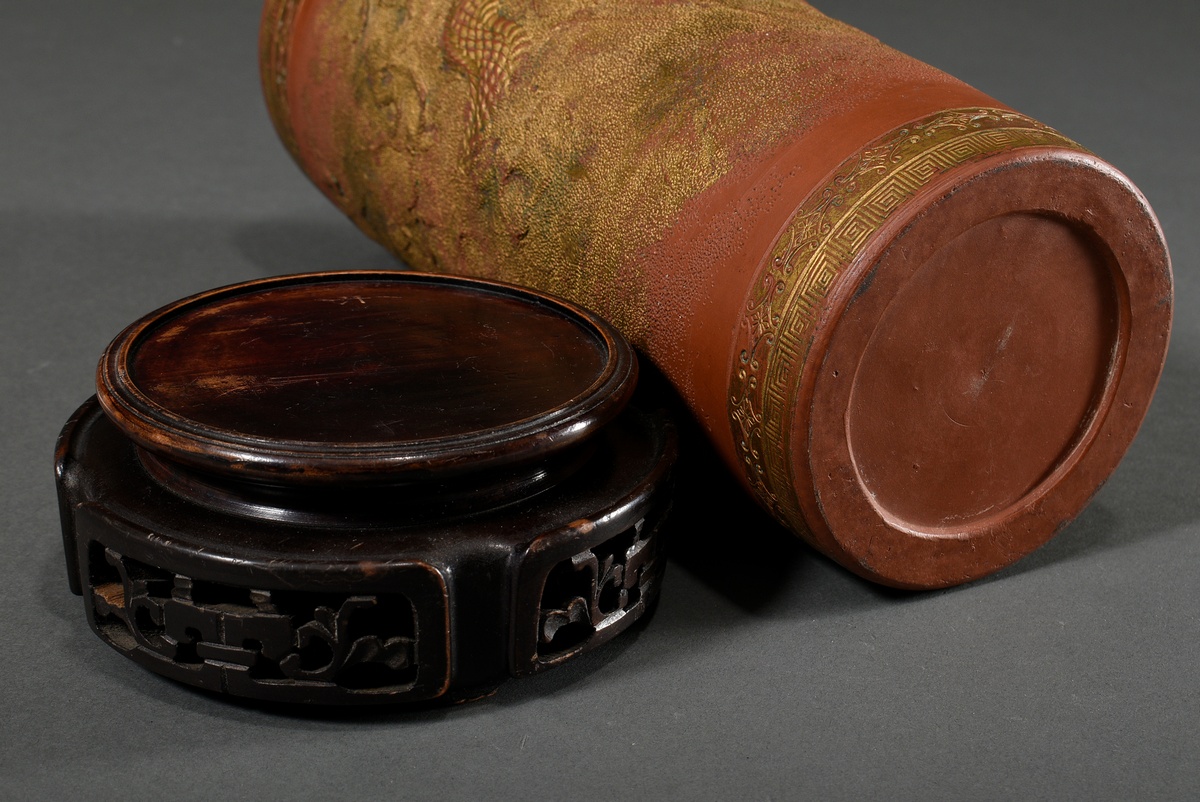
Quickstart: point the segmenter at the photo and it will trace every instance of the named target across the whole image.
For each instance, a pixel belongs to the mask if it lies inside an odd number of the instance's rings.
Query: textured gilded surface
[[[507,89],[516,66],[530,43],[522,27],[502,14],[498,0],[460,0],[451,12],[443,36],[443,44],[447,58],[468,80],[470,98],[468,132],[468,147],[479,147],[481,137],[495,107]]]
[[[729,413],[735,440],[747,475],[758,498],[779,520],[801,532],[807,529],[795,498],[793,470],[795,463],[788,450],[794,416],[792,406],[825,297],[839,275],[851,264],[866,242],[898,208],[941,175],[954,168],[1004,151],[1033,146],[1079,147],[1075,143],[1043,125],[1020,114],[994,109],[958,109],[944,111],[892,132],[871,143],[841,165],[831,180],[803,203],[776,244],[748,300],[739,337],[741,346],[730,382]]]
[[[302,163],[323,190],[366,231],[416,268],[489,276],[545,289],[587,305],[612,320],[639,345],[645,345],[651,324],[646,315],[649,276],[634,264],[645,249],[661,240],[686,203],[741,164],[750,163],[871,93],[855,83],[877,69],[919,80],[947,81],[946,76],[799,2],[644,3],[547,0],[405,2],[380,0],[346,3],[305,0],[306,35],[319,43],[302,75],[287,74],[283,86],[267,80],[267,93],[341,98],[326,105],[339,165],[322,156]],[[281,17],[284,0],[267,3],[266,23]],[[278,122],[282,104],[269,104],[286,139],[292,122]]]

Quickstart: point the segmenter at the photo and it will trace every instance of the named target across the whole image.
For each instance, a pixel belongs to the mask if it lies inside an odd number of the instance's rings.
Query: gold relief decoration
[[[912,80],[938,80],[938,74],[802,4],[507,0],[371,0],[373,11],[364,24],[359,3],[309,0],[322,45],[308,75],[325,89],[303,113],[311,131],[331,130],[330,142],[313,142],[313,162],[305,168],[357,224],[416,269],[481,275],[547,290],[599,311],[643,348],[656,341],[654,298],[660,294],[641,265],[701,193],[816,125],[828,112],[820,98],[851,96],[861,68],[827,69],[834,53],[852,51],[872,66]],[[321,71],[335,63],[344,74]]]
[[[520,58],[529,47],[529,38],[518,23],[502,14],[498,0],[459,0],[452,9],[443,34],[443,46],[447,60],[468,79],[470,101],[467,145],[472,149],[476,148],[496,104],[507,88]]]
[[[795,497],[792,461],[787,458],[791,429],[791,405],[807,356],[814,328],[829,289],[870,238],[896,210],[937,177],[958,166],[1015,148],[1042,146],[1081,147],[1051,129],[1023,115],[995,109],[948,109],[882,136],[845,161],[826,184],[806,199],[778,240],[751,291],[743,313],[727,406],[735,444],[754,493],[783,524],[808,532]]]

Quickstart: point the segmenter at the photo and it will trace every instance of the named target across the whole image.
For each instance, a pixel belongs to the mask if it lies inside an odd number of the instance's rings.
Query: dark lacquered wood
[[[150,314],[118,336],[100,364],[97,398],[87,402],[65,426],[55,455],[68,573],[94,631],[118,652],[165,676],[213,691],[271,701],[338,705],[468,699],[487,693],[506,677],[550,668],[619,634],[654,605],[663,571],[662,539],[676,448],[674,429],[664,416],[627,406],[637,374],[635,356],[622,338],[587,312],[538,294],[486,282],[400,273],[337,273],[260,280],[195,296]]]
[[[675,449],[674,432],[660,417],[629,409],[596,435],[594,458],[547,492],[502,508],[413,520],[400,507],[343,505],[344,520],[327,519],[315,525],[217,509],[164,488],[146,469],[135,445],[116,428],[92,399],[63,430],[57,465],[69,577],[95,632],[122,655],[172,679],[234,696],[306,704],[374,704],[467,699],[488,693],[508,676],[535,673],[609,641],[646,613],[657,599],[665,563],[662,547]],[[371,617],[375,611],[404,611],[405,631]]]
[[[126,434],[145,447],[192,466],[262,481],[308,482],[406,481],[406,474],[453,473],[460,465],[475,470],[536,460],[566,444],[582,441],[612,418],[632,394],[637,364],[628,345],[602,320],[582,310],[500,284],[397,272],[348,272],[268,279],[202,293],[151,313],[126,329],[106,351],[98,372],[98,396],[107,413]]]

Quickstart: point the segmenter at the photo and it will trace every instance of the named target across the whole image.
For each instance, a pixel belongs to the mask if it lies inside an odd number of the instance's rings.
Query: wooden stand
[[[661,531],[676,448],[674,429],[663,417],[628,407],[638,374],[634,353],[619,334],[591,314],[537,293],[481,281],[407,273],[359,272],[278,277],[219,289],[167,306],[132,325],[113,342],[100,362],[97,397],[84,404],[63,430],[55,456],[68,572],[95,632],[117,651],[166,676],[214,691],[267,700],[325,704],[460,700],[486,694],[507,676],[534,673],[601,644],[629,626],[654,603],[662,574]]]

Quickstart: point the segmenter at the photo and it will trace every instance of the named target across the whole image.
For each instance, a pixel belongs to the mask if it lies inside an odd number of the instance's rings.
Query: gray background
[[[358,716],[290,714],[229,703],[162,680],[120,657],[87,631],[80,599],[68,593],[61,557],[50,457],[58,428],[91,390],[95,361],[109,339],[130,321],[165,302],[217,285],[275,273],[395,265],[312,189],[273,135],[258,93],[255,50],[258,8],[252,0],[101,2],[6,0],[0,4],[0,297],[4,458],[0,467],[0,797],[118,799],[397,797],[609,798],[682,797],[1200,798],[1200,540],[1198,380],[1200,275],[1199,186],[1200,15],[1192,2],[825,0],[817,5],[1075,137],[1128,173],[1155,205],[1173,249],[1178,293],[1172,351],[1151,413],[1127,458],[1087,510],[1049,546],[994,578],[952,591],[912,595],[886,592],[854,579],[716,489],[705,501],[729,512],[692,521],[678,534],[662,603],[648,626],[567,668],[506,686],[490,700],[456,709]]]

